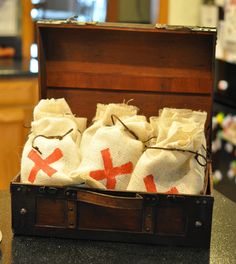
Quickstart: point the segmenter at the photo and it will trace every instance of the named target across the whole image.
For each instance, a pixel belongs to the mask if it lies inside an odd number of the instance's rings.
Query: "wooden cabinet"
[[[30,123],[32,119],[32,110],[38,100],[38,84],[37,77],[26,77],[22,78],[1,78],[0,81],[0,189],[8,189],[11,179],[20,171],[20,163],[22,150],[29,131]]]

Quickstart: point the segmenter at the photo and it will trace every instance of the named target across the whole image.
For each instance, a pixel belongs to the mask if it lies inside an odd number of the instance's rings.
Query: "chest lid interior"
[[[148,116],[157,115],[159,108],[167,107],[190,108],[196,110],[204,110],[208,112],[208,125],[210,121],[212,103],[215,44],[216,35],[215,30],[198,28],[169,27],[150,25],[114,24],[108,23],[88,24],[42,21],[38,25],[39,63],[39,85],[42,98],[53,98],[65,97],[74,113],[80,116],[86,116],[91,119],[94,115],[97,103],[119,103],[124,100],[135,99],[132,103],[142,109],[141,113]]]

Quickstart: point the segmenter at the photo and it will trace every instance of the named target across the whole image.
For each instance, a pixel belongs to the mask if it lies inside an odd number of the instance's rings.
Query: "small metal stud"
[[[204,224],[200,221],[195,221],[195,225],[196,227],[200,227]]]
[[[45,186],[41,186],[43,187],[40,187],[38,191],[40,192],[38,193],[45,193]]]
[[[24,215],[28,212],[27,211],[25,208],[21,208],[20,210],[20,214],[23,215]]]
[[[150,230],[150,228],[148,227],[146,227],[146,231],[149,232]]]

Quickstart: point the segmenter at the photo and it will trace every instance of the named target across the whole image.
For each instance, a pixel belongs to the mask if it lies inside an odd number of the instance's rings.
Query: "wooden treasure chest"
[[[141,109],[143,114],[149,117],[157,114],[158,110],[164,107],[179,108],[189,108],[195,110],[205,110],[208,114],[206,128],[206,133],[209,150],[211,143],[211,121],[215,47],[216,33],[214,29],[204,28],[175,27],[171,26],[104,23],[81,23],[73,21],[42,21],[37,24],[39,55],[39,84],[41,98],[65,98],[74,113],[91,119],[95,112],[97,103],[119,103],[125,100],[133,99],[135,105]],[[171,245],[210,247],[213,203],[211,173],[211,163],[209,159],[206,171],[204,192],[200,195],[166,194],[158,193],[100,190],[77,185],[64,187],[22,184],[19,175],[11,182],[12,210],[12,227],[15,235],[31,235],[69,238],[102,240]]]

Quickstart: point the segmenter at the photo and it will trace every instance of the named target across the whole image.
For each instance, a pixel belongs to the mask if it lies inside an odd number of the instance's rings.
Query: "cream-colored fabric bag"
[[[21,163],[21,180],[23,183],[27,183],[49,185],[63,185],[76,183],[80,183],[76,173],[79,166],[81,158],[80,157],[79,146],[81,139],[81,133],[86,125],[86,119],[78,118],[74,117],[64,99],[52,99],[48,100],[41,100],[34,110],[35,120],[31,124],[31,132],[24,147]],[[55,107],[50,109],[51,104]],[[61,108],[62,101],[64,106]]]
[[[152,130],[150,124],[147,122],[145,117],[137,115],[137,108],[133,106],[125,104],[115,104],[103,105],[99,104],[98,106],[94,124],[85,131],[82,137],[81,146],[82,161],[79,168],[79,174],[89,186],[106,189],[125,190],[129,182],[134,167],[141,155],[144,147],[143,141],[147,140],[152,134]],[[111,116],[114,118],[114,114],[118,119],[113,126]],[[132,135],[132,130],[136,134]]]
[[[137,107],[123,103],[124,104],[107,104],[107,105],[98,103],[97,106],[96,112],[95,116],[93,120],[93,124],[84,131],[80,147],[82,155],[84,155],[88,150],[88,146],[92,138],[98,129],[103,126],[110,126],[113,124],[112,121],[111,116],[115,114],[118,118],[123,118],[137,115],[137,113],[139,109]]]
[[[64,98],[55,99],[53,98],[51,99],[44,99],[40,100],[38,104],[35,107],[33,113],[33,119],[36,121],[42,118],[48,117],[61,116],[69,115],[73,115],[69,106],[65,100]]]
[[[195,111],[184,109],[176,109],[164,108],[160,113],[157,124],[157,140],[153,149],[147,149],[140,158],[131,177],[127,190],[134,191],[142,191],[168,193],[199,194],[203,189],[205,173],[205,167],[200,165],[196,159],[194,154],[188,151],[199,152],[201,155],[206,156],[204,148],[206,147],[206,142],[204,132],[204,126],[206,119],[206,112]],[[205,162],[200,155],[198,156],[198,160],[203,164]],[[178,151],[172,149],[185,150],[187,152]],[[163,149],[155,149],[155,147],[160,148],[165,148]]]
[[[33,113],[33,117],[34,121],[40,120],[41,118],[52,117],[66,117],[73,120],[77,125],[79,130],[82,133],[86,129],[87,119],[88,118],[75,117],[72,112],[69,106],[65,100],[64,98],[55,99],[53,98],[51,99],[44,99],[40,100],[38,104],[35,107]]]

